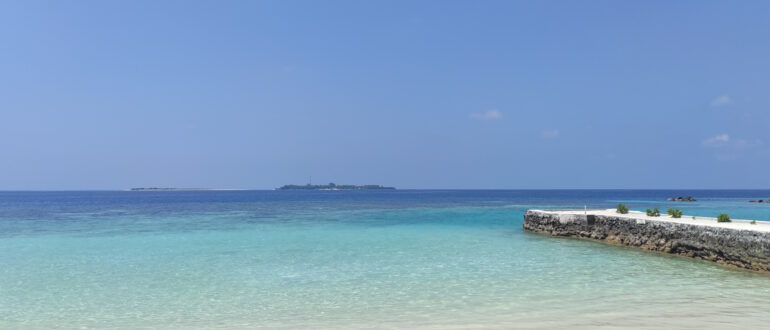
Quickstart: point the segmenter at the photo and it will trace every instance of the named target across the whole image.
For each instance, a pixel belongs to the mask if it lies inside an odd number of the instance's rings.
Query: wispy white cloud
[[[739,139],[735,139],[733,142],[733,146],[736,148],[741,149],[749,149],[761,147],[764,143],[762,141],[758,139],[752,140]]]
[[[477,120],[496,120],[501,118],[502,114],[499,110],[495,109],[491,109],[483,112],[473,112],[469,114],[469,118]]]
[[[763,141],[758,139],[750,140],[752,139],[733,138],[725,133],[710,137],[702,141],[702,145],[706,148],[712,149],[717,160],[722,161],[730,161],[746,155],[754,154],[761,155],[764,150],[763,145]]]
[[[560,133],[558,129],[547,129],[549,130],[544,130],[541,132],[541,136],[546,139],[553,139],[559,137]]]
[[[720,147],[725,146],[729,143],[730,139],[729,135],[725,133],[726,134],[721,134],[711,137],[708,138],[702,141],[703,146],[708,147]]]
[[[761,147],[763,144],[762,140],[756,139],[752,140],[748,139],[735,138],[731,138],[728,134],[724,133],[725,134],[719,134],[708,138],[702,141],[703,146],[708,147],[714,148],[721,147],[735,149],[750,149],[754,148]]]
[[[724,107],[729,105],[733,102],[729,95],[721,95],[711,101],[711,106],[714,107]]]

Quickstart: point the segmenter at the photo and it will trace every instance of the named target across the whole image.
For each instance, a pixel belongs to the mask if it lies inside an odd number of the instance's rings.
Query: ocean
[[[0,329],[232,329],[281,328],[285,329],[404,328],[570,328],[574,329],[679,328],[765,328],[770,322],[770,275],[727,268],[707,262],[584,241],[543,236],[522,231],[523,214],[527,209],[610,208],[623,202],[633,210],[679,208],[687,215],[712,216],[728,212],[731,217],[770,221],[770,204],[747,203],[749,199],[770,199],[770,191],[730,190],[400,190],[392,191],[326,191],[0,192]],[[697,203],[667,202],[666,197],[695,196]]]

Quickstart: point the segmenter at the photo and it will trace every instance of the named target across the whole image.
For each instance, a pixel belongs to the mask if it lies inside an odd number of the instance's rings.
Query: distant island
[[[284,185],[276,190],[395,190],[395,187],[387,187],[379,185],[339,185],[332,183],[327,184],[317,185],[308,184],[304,185]]]
[[[138,187],[136,188],[130,188],[129,191],[201,191],[214,190],[216,189],[200,188],[182,188],[160,187]]]

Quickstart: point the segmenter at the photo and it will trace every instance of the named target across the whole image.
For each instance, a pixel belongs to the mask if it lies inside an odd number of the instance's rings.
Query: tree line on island
[[[397,189],[393,187],[389,187],[378,185],[338,185],[334,183],[314,185],[313,184],[299,185],[290,184],[279,187],[278,190],[393,190]]]

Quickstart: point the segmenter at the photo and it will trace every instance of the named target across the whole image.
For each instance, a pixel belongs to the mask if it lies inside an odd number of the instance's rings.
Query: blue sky
[[[288,183],[321,182],[386,184],[406,188],[770,188],[770,1],[311,1],[84,1],[66,2],[4,1],[0,6],[0,189],[120,189],[138,186],[237,188],[271,188]]]

